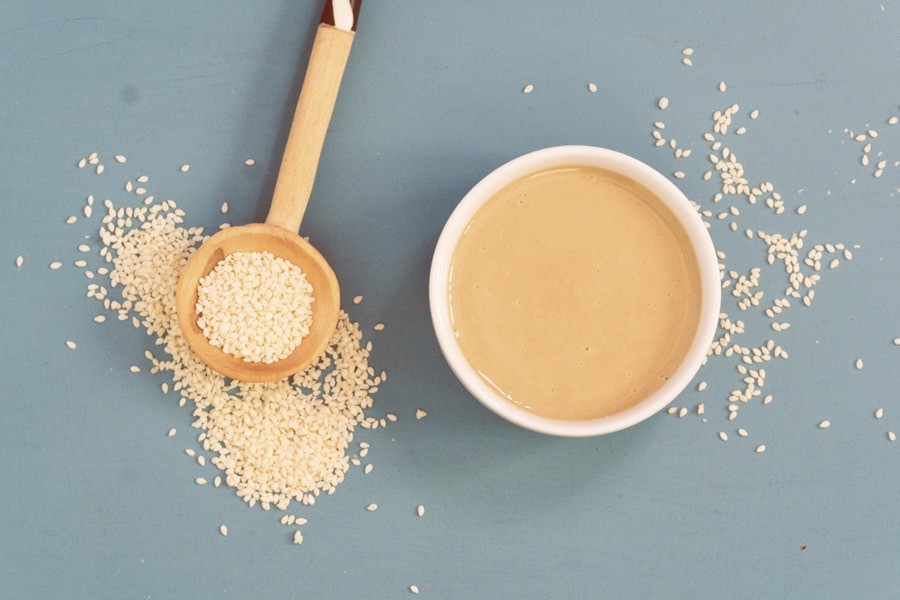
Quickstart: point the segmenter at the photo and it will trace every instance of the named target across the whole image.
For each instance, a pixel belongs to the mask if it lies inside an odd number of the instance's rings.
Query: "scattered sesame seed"
[[[380,331],[384,330],[385,326],[384,323],[379,322],[374,325],[373,328],[376,331]]]
[[[747,431],[745,429],[741,428],[740,427],[737,431],[737,434],[742,437],[746,437],[749,435]]]
[[[587,88],[590,93],[595,93],[599,90],[596,84],[592,82],[588,83]]]
[[[66,224],[73,224],[77,222],[77,216],[73,215],[70,216],[66,218]]]
[[[419,594],[419,589],[416,584],[411,584],[409,587],[410,592],[413,594]]]
[[[169,390],[169,385],[167,382],[163,382],[161,385],[161,389],[164,394],[167,394]]]
[[[423,517],[425,513],[425,509],[424,505],[418,505],[416,509],[417,516],[419,517]]]
[[[766,395],[763,399],[763,404],[767,404],[766,405],[771,403],[773,399],[773,397],[770,393],[769,395]]]
[[[21,268],[23,266],[24,262],[24,257],[20,255],[16,257],[15,262],[17,268]]]
[[[214,480],[214,487],[216,487],[217,488],[221,486],[222,480],[221,476],[216,476]]]
[[[49,264],[49,268],[52,270],[56,270],[62,267],[62,263],[58,261],[54,261]]]
[[[727,87],[724,81],[720,81],[720,82],[718,85],[718,90],[721,92],[725,92],[727,88]]]
[[[370,503],[366,508],[367,511],[372,512],[376,511],[378,507],[376,503]]]
[[[115,159],[117,163],[123,164],[127,162],[127,158],[123,155],[120,154],[115,156]]]
[[[167,436],[169,437],[173,437],[175,436],[177,432],[176,428],[170,428],[172,429],[168,430]]]
[[[522,90],[523,95],[524,94],[528,94],[532,93],[534,89],[534,85],[532,84],[527,84]]]
[[[682,58],[682,62],[685,66],[689,66],[689,68],[693,64],[691,59],[687,57],[683,57],[685,58]]]
[[[220,209],[221,213],[224,214],[228,213],[229,207],[228,203],[227,202],[223,202]]]
[[[424,409],[418,408],[415,413],[416,419],[419,420],[424,418],[429,414]]]
[[[743,135],[747,132],[746,127],[742,126],[735,131],[736,136],[737,135]]]
[[[357,305],[361,303],[363,299],[363,296],[361,295],[356,295],[352,300],[353,304],[355,304]]]
[[[181,164],[180,171],[183,173],[185,173],[189,171],[190,169],[190,165],[188,164],[183,164],[182,166]]]
[[[105,169],[104,165],[100,164],[99,163],[96,167],[96,173],[97,175],[101,175],[104,171]]]
[[[728,442],[728,437],[726,433],[724,431],[720,431],[718,434],[719,439],[724,442]]]
[[[374,466],[370,463],[364,467],[364,473],[368,475],[369,474],[372,472],[374,467],[372,467]]]
[[[130,372],[133,373],[137,373],[141,371],[141,369],[140,367],[136,365],[133,365],[129,367]]]
[[[857,358],[855,362],[855,368],[859,370],[863,369],[864,364],[862,359],[861,358]]]
[[[227,525],[223,524],[219,526],[219,531],[222,536],[227,536],[228,534],[228,530]]]
[[[296,530],[293,536],[293,543],[297,545],[301,545],[303,542],[303,538],[304,540],[301,530]]]
[[[185,454],[191,457],[195,457],[196,455],[196,451],[191,448],[186,448],[185,450]]]
[[[144,184],[148,182],[150,178],[146,175],[141,175],[137,178],[137,182],[140,183]]]
[[[195,479],[195,483],[198,485],[205,485],[207,484],[207,480],[206,479],[202,477],[199,477]]]
[[[91,249],[89,245],[85,244],[82,244],[78,246],[78,250],[83,253],[89,253]]]
[[[684,179],[685,177],[685,173],[681,171],[677,171],[673,173],[673,177],[675,177],[677,179]]]
[[[893,339],[893,344],[897,346],[900,346],[900,337]]]
[[[86,158],[82,158],[78,161],[77,165],[79,169],[83,169],[87,164],[87,160]]]
[[[767,447],[763,444],[760,444],[760,445],[756,447],[755,452],[757,453],[761,453],[765,452],[766,448]]]
[[[795,210],[798,215],[804,215],[807,209],[807,205],[803,204],[805,205],[801,205]]]
[[[244,162],[245,165],[248,166],[254,166],[256,163],[255,159],[251,158],[247,158]]]
[[[887,121],[888,126],[889,125],[896,125],[900,119],[899,120],[897,116],[891,116]]]
[[[661,97],[658,101],[658,108],[662,110],[664,110],[668,107],[669,103],[669,99],[666,97]]]
[[[106,321],[106,317],[103,315],[97,315],[92,319],[97,323],[103,323]]]
[[[706,381],[702,381],[698,384],[697,388],[697,392],[701,392],[707,389],[708,385]]]
[[[73,350],[77,348],[77,343],[71,340],[66,340],[65,344],[68,349]]]
[[[685,56],[692,56],[694,52],[693,48],[689,47],[687,47],[682,50],[682,54]]]
[[[825,429],[829,428],[831,424],[829,420],[822,420],[817,426],[821,429]]]
[[[759,110],[757,109],[753,109],[750,113],[749,115],[750,119],[754,119],[758,118],[759,114]]]

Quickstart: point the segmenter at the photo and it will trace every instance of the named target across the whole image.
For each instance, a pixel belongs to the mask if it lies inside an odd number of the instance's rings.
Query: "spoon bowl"
[[[340,308],[340,294],[338,281],[332,269],[319,251],[303,238],[278,226],[262,223],[224,229],[207,239],[190,258],[179,277],[176,290],[176,307],[179,326],[188,345],[206,364],[218,372],[234,379],[253,383],[278,380],[303,370],[315,361],[326,348],[335,330]],[[236,252],[268,252],[297,266],[303,271],[313,288],[312,323],[308,334],[289,356],[273,363],[249,362],[226,353],[211,344],[197,324],[198,315],[196,310],[199,281],[227,256]]]

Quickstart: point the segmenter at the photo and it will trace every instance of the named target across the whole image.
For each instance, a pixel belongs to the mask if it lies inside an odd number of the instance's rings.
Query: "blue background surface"
[[[372,365],[389,373],[371,414],[398,413],[390,428],[356,436],[371,443],[372,475],[353,469],[335,495],[293,512],[309,518],[303,546],[295,546],[277,511],[250,509],[228,489],[193,484],[202,470],[183,451],[198,445],[189,410],[159,391],[163,377],[129,373],[153,340],[127,325],[91,322],[100,307],[84,297],[85,277],[71,264],[99,221],[64,224],[90,194],[124,203],[123,181],[145,172],[157,197],[172,197],[186,210],[188,223],[213,230],[223,219],[218,207],[227,200],[231,224],[263,219],[321,6],[319,2],[94,1],[86,2],[4,2],[0,8],[0,341],[0,598],[408,597],[410,583],[434,598],[893,597],[900,586],[900,444],[887,441],[887,430],[900,431],[900,346],[898,229],[900,128],[885,121],[900,112],[900,5],[895,0],[725,3],[700,0],[673,2],[366,0],[302,232],[328,257],[342,284],[344,303],[375,341]],[[810,241],[859,244],[853,260],[825,273],[812,307],[790,309],[791,330],[776,335],[791,359],[767,363],[769,407],[756,400],[728,423],[726,395],[739,381],[732,360],[712,360],[696,378],[710,383],[703,394],[689,388],[674,404],[692,409],[683,420],[664,412],[626,432],[593,439],[559,439],[524,431],[500,420],[467,395],[442,359],[429,323],[426,284],[431,252],[444,221],[465,192],[494,167],[537,147],[577,143],[609,147],[635,156],[667,174],[683,169],[685,194],[713,211],[714,184],[702,181],[711,113],[738,101],[747,135],[725,137],[755,182],[771,180],[785,198],[785,215],[740,203],[739,234],[713,218],[712,237],[737,272],[764,263],[765,245],[743,238],[744,227],[788,234],[807,227]],[[748,323],[747,346],[775,336],[760,309],[740,313],[726,291],[723,309]],[[878,130],[871,155],[890,162],[880,179],[859,163],[861,148],[843,130]],[[685,161],[654,147],[650,132],[657,120],[694,155]],[[97,150],[108,168],[100,177],[75,162]],[[783,269],[764,275],[767,299],[785,287]],[[684,47],[694,47],[693,68],[680,64]],[[655,107],[661,95],[672,100],[666,112]],[[704,401],[705,419],[692,413]]]

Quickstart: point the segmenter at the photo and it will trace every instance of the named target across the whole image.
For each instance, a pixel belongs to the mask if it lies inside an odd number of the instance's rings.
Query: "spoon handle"
[[[354,36],[353,32],[340,29],[324,23],[318,26],[309,61],[279,171],[272,201],[266,223],[281,227],[294,233],[298,232],[312,189],[322,148]]]

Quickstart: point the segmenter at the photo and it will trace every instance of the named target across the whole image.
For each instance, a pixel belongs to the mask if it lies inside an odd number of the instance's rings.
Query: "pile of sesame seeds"
[[[314,291],[305,274],[298,266],[269,252],[237,252],[230,254],[217,264],[210,273],[200,279],[196,306],[198,326],[211,345],[246,362],[271,364],[289,356],[308,334],[312,323],[312,304],[314,300]]]
[[[692,203],[714,236],[742,233],[745,241],[741,250],[741,258],[759,254],[762,262],[743,274],[727,266],[727,257],[725,251],[717,250],[722,289],[729,290],[735,308],[727,308],[728,302],[725,295],[717,335],[709,348],[703,369],[712,360],[732,362],[740,383],[727,392],[724,413],[728,421],[736,421],[742,410],[755,403],[772,404],[775,395],[766,392],[767,372],[764,365],[773,360],[786,360],[790,357],[777,335],[792,327],[787,314],[798,307],[810,308],[814,302],[817,287],[825,274],[852,260],[859,246],[836,242],[809,243],[809,230],[804,228],[791,232],[774,232],[740,227],[741,210],[766,210],[776,216],[786,215],[787,201],[770,180],[753,181],[736,154],[729,146],[729,135],[742,136],[747,133],[750,122],[760,117],[759,109],[750,110],[745,121],[739,103],[730,103],[712,113],[709,130],[701,133],[700,138],[709,145],[708,162],[711,166],[702,172],[700,179],[713,185],[708,200]],[[675,158],[681,160],[690,157],[690,149],[682,147],[675,138],[664,135],[667,125],[658,119],[650,130],[655,147],[672,150]],[[733,317],[734,311],[762,313],[770,331],[770,338],[756,344],[748,343],[744,339],[759,339],[759,331],[749,331],[744,319]],[[708,414],[706,403],[701,402],[693,409],[675,404],[668,408],[668,413],[681,418],[693,413],[701,417]],[[763,279],[771,285],[781,271],[785,278],[783,291],[769,298],[762,288]],[[853,137],[857,141],[869,143],[878,134],[873,131]],[[664,96],[657,99],[657,109],[664,111],[670,108],[670,99]],[[792,213],[801,218],[807,212],[808,206],[800,203]],[[826,418],[816,421],[820,429],[827,429],[832,424]],[[671,173],[675,180],[687,177],[684,169]],[[878,178],[886,165],[879,162],[873,175]],[[740,427],[736,432],[741,439],[750,435],[746,429]],[[715,89],[724,94],[729,87],[721,81]],[[707,382],[702,380],[696,389],[700,393],[707,389]],[[724,442],[729,440],[728,433],[722,430],[717,437]],[[767,448],[764,444],[756,444],[755,451],[760,454]],[[850,363],[861,369],[862,359]],[[896,125],[897,118],[890,118],[887,124]],[[865,145],[862,152],[867,153],[872,149]],[[892,432],[888,432],[888,440],[893,442]],[[880,407],[875,418],[884,413]],[[753,318],[754,325],[761,321]]]
[[[89,279],[107,277],[88,283],[86,297],[102,304],[103,310],[92,319],[99,324],[107,322],[107,315],[148,332],[161,350],[144,352],[152,373],[168,372],[172,379],[161,384],[162,393],[177,392],[179,406],[193,405],[193,422],[202,451],[187,447],[184,452],[204,471],[194,479],[196,485],[230,486],[249,506],[285,510],[294,502],[311,506],[322,493],[332,494],[352,465],[360,465],[370,446],[360,441],[358,453],[351,455],[350,446],[357,428],[376,429],[398,419],[390,413],[381,418],[366,416],[365,411],[373,406],[373,398],[388,375],[368,365],[373,342],[364,342],[361,328],[342,310],[335,332],[325,353],[309,368],[288,379],[264,384],[250,384],[231,380],[209,369],[188,347],[179,330],[175,310],[175,286],[181,270],[194,250],[207,238],[200,228],[183,226],[185,214],[172,199],[157,201],[147,190],[128,179],[122,189],[140,199],[138,205],[117,206],[109,199],[102,201],[107,213],[101,217],[99,257],[104,265],[90,271],[84,258],[74,262]],[[306,523],[306,518],[285,515],[284,523],[296,528]],[[84,164],[101,164],[97,152],[84,157]],[[92,259],[93,247],[82,243],[77,250]],[[298,528],[292,540],[299,545],[304,539]],[[150,181],[145,174],[135,180],[142,185]],[[128,369],[135,374],[144,370],[136,364]],[[170,428],[166,436],[174,439],[178,430]],[[122,154],[114,161],[121,165],[128,161]],[[223,537],[229,534],[225,524],[218,529]],[[74,351],[76,343],[68,339],[65,346]],[[88,196],[86,207],[94,206],[94,196]],[[93,208],[84,212],[87,220],[94,216]],[[25,257],[17,257],[16,266],[21,269]],[[364,468],[367,475],[374,469],[370,462]],[[59,268],[63,263],[55,260],[51,268]],[[78,219],[70,217],[66,222],[73,225]]]

